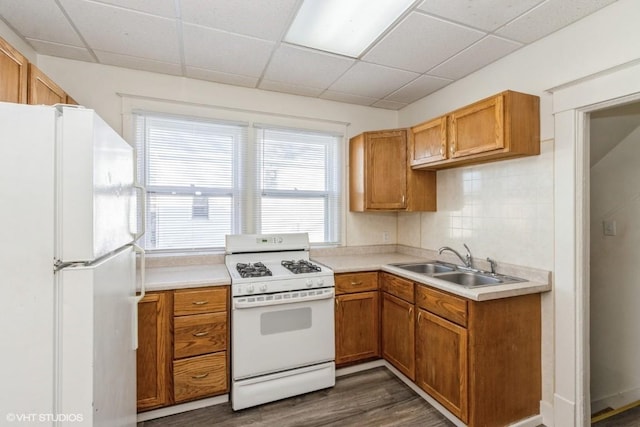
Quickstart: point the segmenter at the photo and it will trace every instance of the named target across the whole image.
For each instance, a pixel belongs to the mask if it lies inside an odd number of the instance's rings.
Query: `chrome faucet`
[[[446,246],[439,248],[438,253],[441,254],[445,251],[449,251],[453,253],[458,256],[465,266],[469,268],[472,268],[472,256],[469,247],[465,244],[463,244],[467,252],[466,257],[464,257],[458,252],[452,248],[447,246]]]

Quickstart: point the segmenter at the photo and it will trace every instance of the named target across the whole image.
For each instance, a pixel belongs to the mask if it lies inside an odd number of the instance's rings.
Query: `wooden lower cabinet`
[[[228,286],[213,287],[148,293],[139,304],[139,321],[138,326],[139,346],[137,355],[138,407],[139,412],[229,392],[229,355],[228,351],[229,333]]]
[[[380,357],[379,334],[379,301],[378,290],[374,291],[340,295],[336,296],[335,317],[335,332],[336,365],[376,358]]]
[[[171,351],[170,320],[172,313],[171,304],[172,292],[153,292],[145,295],[138,305],[138,335],[137,364],[137,407],[138,411],[157,408],[170,404],[170,373]]]
[[[437,400],[463,422],[467,422],[468,414],[468,397],[467,393],[468,375],[467,342],[467,330],[462,327],[420,308],[417,319],[416,346],[416,363],[417,367],[416,380],[417,385]]]
[[[415,380],[415,321],[414,304],[405,301],[387,293],[382,292],[382,329],[381,333],[382,353],[383,358],[391,363],[401,372],[412,380]]]

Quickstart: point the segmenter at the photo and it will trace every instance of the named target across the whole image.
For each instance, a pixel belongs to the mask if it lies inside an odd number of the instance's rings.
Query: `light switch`
[[[614,220],[604,220],[603,223],[603,231],[604,235],[609,236],[615,236],[616,234],[616,221]]]

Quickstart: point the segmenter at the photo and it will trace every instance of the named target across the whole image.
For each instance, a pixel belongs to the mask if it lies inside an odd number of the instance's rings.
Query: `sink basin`
[[[433,274],[449,272],[453,272],[455,268],[434,262],[425,262],[423,263],[401,264],[392,264],[393,266],[409,271],[421,274],[433,275]]]
[[[435,276],[439,279],[455,283],[467,287],[473,287],[490,285],[503,283],[504,281],[499,278],[476,273],[470,272],[453,272],[451,273],[446,273]]]

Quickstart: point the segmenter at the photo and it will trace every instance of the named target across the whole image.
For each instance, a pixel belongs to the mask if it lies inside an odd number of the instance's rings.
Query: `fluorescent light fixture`
[[[304,0],[284,40],[291,43],[356,58],[405,11],[416,0]]]

